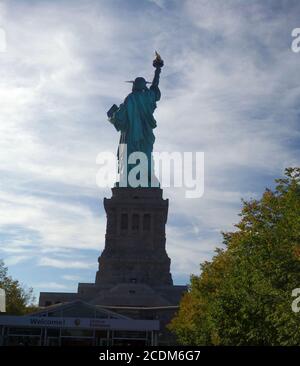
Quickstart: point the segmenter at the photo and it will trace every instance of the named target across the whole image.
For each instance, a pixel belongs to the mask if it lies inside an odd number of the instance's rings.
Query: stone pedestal
[[[162,190],[158,188],[124,188],[114,187],[112,191],[112,197],[104,200],[104,205],[107,216],[107,224],[105,242],[105,247],[98,260],[99,264],[99,269],[96,274],[95,283],[79,283],[77,293],[53,293],[45,292],[41,293],[39,303],[41,307],[63,302],[70,302],[80,299],[90,304],[99,306],[136,319],[160,319],[161,333],[160,344],[170,344],[172,337],[166,327],[178,309],[181,296],[187,290],[186,286],[173,285],[172,277],[170,271],[170,260],[166,251],[166,243],[165,226],[167,221],[168,207],[168,200],[162,198]]]
[[[107,223],[105,243],[105,248],[98,260],[99,264],[99,269],[96,275],[96,285],[101,285],[110,286],[118,284],[129,283],[145,284],[152,287],[173,285],[170,269],[170,259],[167,254],[165,246],[166,242],[165,227],[167,219],[168,209],[168,200],[162,199],[162,190],[159,188],[112,188],[112,198],[103,200],[107,216]]]

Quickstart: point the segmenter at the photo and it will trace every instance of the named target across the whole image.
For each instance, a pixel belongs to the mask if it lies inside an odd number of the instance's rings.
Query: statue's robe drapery
[[[118,151],[119,166],[122,166],[122,162],[133,152],[142,152],[146,154],[148,161],[148,180],[150,181],[152,173],[151,168],[153,146],[155,139],[153,130],[156,126],[156,121],[153,115],[153,113],[156,108],[156,103],[160,98],[161,94],[157,84],[156,86],[153,82],[149,90],[147,87],[145,90],[134,91],[127,96],[124,101],[110,119],[117,130],[121,132],[121,134]],[[127,153],[126,156],[122,148],[123,144],[126,144],[127,148]],[[128,163],[127,167],[128,173],[134,165]]]

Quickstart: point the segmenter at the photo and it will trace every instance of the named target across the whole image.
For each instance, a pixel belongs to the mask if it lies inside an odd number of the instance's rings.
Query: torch
[[[156,58],[153,61],[153,66],[156,68],[160,68],[164,66],[164,62],[161,58],[161,56],[157,53],[159,52],[155,51]]]

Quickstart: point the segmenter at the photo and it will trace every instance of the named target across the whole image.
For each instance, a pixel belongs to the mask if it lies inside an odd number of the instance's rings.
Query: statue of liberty
[[[156,51],[156,57],[152,64],[156,69],[152,83],[147,81],[142,77],[138,77],[133,81],[128,81],[133,84],[131,93],[126,97],[124,101],[119,107],[113,105],[107,113],[109,120],[114,126],[116,130],[121,132],[120,140],[117,155],[119,164],[120,182],[122,185],[131,186],[128,178],[130,171],[143,161],[138,160],[133,163],[130,159],[130,155],[134,153],[143,153],[147,160],[147,167],[144,166],[146,173],[146,186],[151,186],[151,182],[158,181],[154,176],[153,159],[152,154],[155,137],[153,131],[157,124],[153,114],[156,107],[156,102],[160,100],[161,94],[159,88],[159,75],[164,64],[159,54]],[[147,84],[151,84],[150,88],[147,87]]]

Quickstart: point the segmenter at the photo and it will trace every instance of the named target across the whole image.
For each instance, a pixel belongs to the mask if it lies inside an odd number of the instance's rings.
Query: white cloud
[[[42,290],[45,289],[46,291],[53,290],[64,290],[68,289],[68,286],[65,285],[60,283],[54,282],[38,282],[33,284],[34,287]]]
[[[15,255],[13,256],[9,256],[5,258],[5,265],[8,266],[13,266],[21,263],[26,261],[30,259],[31,257],[27,255]]]
[[[69,281],[78,281],[82,280],[79,276],[73,275],[64,275],[63,274],[62,279]]]
[[[82,261],[66,260],[60,260],[52,258],[48,258],[44,257],[46,258],[41,258],[38,263],[39,266],[46,266],[58,268],[67,269],[87,269],[95,265],[93,264],[95,263],[90,263]]]
[[[27,230],[37,233],[40,237],[32,244],[36,246],[42,246],[38,249],[42,250],[50,247],[59,248],[73,248],[100,249],[104,241],[104,231],[105,226],[104,217],[94,215],[90,209],[81,203],[67,203],[62,201],[28,195],[12,194],[4,191],[0,191],[0,210],[6,214],[0,217],[0,226],[4,232],[7,225],[13,225],[20,226]],[[19,244],[25,249],[24,245],[19,238]],[[16,249],[16,245],[11,246]]]
[[[154,4],[158,6],[160,8],[164,8],[165,6],[165,0],[148,0],[149,2]]]

